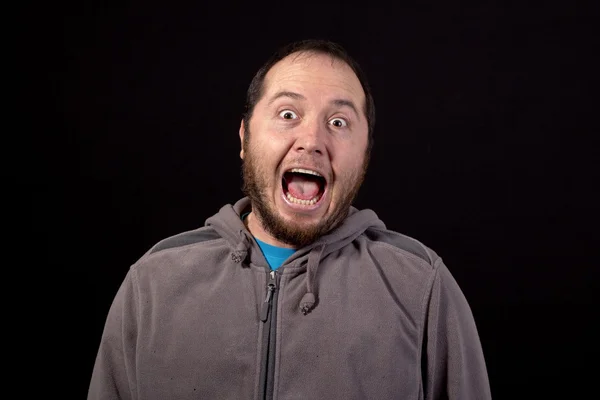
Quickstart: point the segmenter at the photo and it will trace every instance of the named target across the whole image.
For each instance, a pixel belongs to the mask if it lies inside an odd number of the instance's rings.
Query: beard
[[[244,142],[244,156],[242,168],[243,176],[243,192],[250,199],[253,211],[265,231],[278,240],[295,248],[300,248],[312,243],[339,225],[347,216],[351,206],[364,180],[369,160],[369,152],[366,153],[364,162],[361,168],[337,179],[335,184],[340,186],[337,191],[343,196],[334,209],[319,222],[309,225],[303,224],[299,221],[290,222],[283,219],[275,207],[274,203],[270,201],[270,195],[267,191],[268,185],[272,172],[264,169],[254,151],[249,144],[249,133],[247,130]]]

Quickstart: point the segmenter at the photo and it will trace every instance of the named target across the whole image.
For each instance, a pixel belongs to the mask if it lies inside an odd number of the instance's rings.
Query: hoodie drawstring
[[[312,249],[309,254],[307,268],[306,287],[307,291],[302,298],[300,304],[300,311],[305,315],[313,309],[316,301],[316,297],[314,291],[314,281],[318,267],[320,262],[321,256],[325,248],[325,245],[321,245]]]
[[[243,262],[246,258],[248,254],[248,249],[250,246],[249,240],[247,234],[243,230],[239,230],[239,233],[242,238],[238,245],[237,244],[236,250],[231,253],[231,257],[234,262],[237,263]]]

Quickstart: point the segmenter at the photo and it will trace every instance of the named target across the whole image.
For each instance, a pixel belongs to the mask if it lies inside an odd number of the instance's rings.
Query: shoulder
[[[182,263],[190,253],[195,253],[195,258],[201,257],[203,253],[205,253],[220,247],[226,246],[224,239],[218,233],[214,228],[205,226],[197,229],[187,231],[162,239],[151,247],[131,268],[135,270],[146,269],[157,265],[170,265]]]
[[[399,256],[410,259],[419,264],[429,271],[436,269],[440,262],[440,257],[430,248],[418,240],[407,235],[384,228],[369,228],[362,234],[372,248],[376,248],[383,252],[394,253]]]
[[[168,237],[160,241],[153,246],[151,248],[146,254],[146,256],[161,252],[162,251],[173,249],[178,249],[192,245],[202,245],[222,238],[213,227],[202,227],[197,229],[184,232]]]

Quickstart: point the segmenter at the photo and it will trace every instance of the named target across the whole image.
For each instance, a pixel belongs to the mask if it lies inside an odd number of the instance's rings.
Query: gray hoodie
[[[389,230],[373,211],[353,209],[341,225],[312,244],[297,251],[275,272],[271,272],[256,242],[241,221],[240,215],[251,207],[246,197],[233,205],[226,205],[201,228],[165,239],[154,246],[130,268],[109,310],[90,384],[88,399],[435,399],[491,399],[490,390],[483,353],[472,313],[462,292],[440,257],[418,241]]]

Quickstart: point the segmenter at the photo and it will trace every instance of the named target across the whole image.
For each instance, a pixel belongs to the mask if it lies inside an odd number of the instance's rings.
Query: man
[[[490,392],[485,363],[474,320],[466,299],[440,257],[416,240],[388,230],[372,210],[358,210],[350,206],[363,180],[372,143],[374,107],[369,87],[358,65],[337,44],[321,41],[304,41],[290,45],[275,54],[255,76],[248,91],[247,111],[239,128],[246,198],[224,207],[201,228],[163,240],[153,247],[130,269],[109,311],[90,385],[89,399],[490,399]]]

